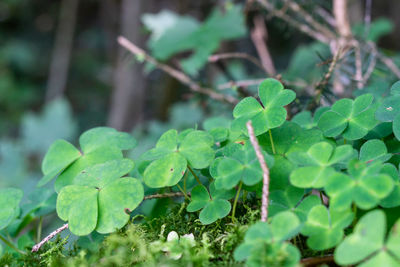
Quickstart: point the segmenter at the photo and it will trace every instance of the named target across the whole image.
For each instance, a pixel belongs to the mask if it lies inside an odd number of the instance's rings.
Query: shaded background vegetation
[[[182,61],[196,54],[192,51],[216,41],[216,48],[211,53],[240,52],[259,58],[251,33],[255,27],[255,18],[260,16],[268,31],[268,36],[262,37],[267,43],[278,77],[282,78],[288,87],[296,89],[304,103],[297,103],[295,109],[300,110],[307,106],[317,87],[318,82],[327,74],[333,56],[328,45],[316,41],[266,10],[251,6],[246,1],[130,0],[107,0],[101,1],[65,0],[55,1],[1,0],[0,8],[0,186],[14,186],[24,188],[28,193],[40,177],[40,162],[49,145],[59,137],[76,143],[78,134],[94,126],[107,125],[132,133],[139,139],[139,147],[131,154],[133,158],[152,145],[166,128],[195,127],[212,114],[231,116],[231,105],[210,100],[205,96],[194,93],[169,75],[137,59],[117,43],[117,36],[122,35],[155,56],[161,61],[182,70],[202,85],[216,88],[229,81],[267,78],[265,70],[247,60],[232,59],[215,62],[201,62],[205,58],[195,57],[193,63],[200,64],[196,69],[186,69]],[[394,0],[378,1],[348,0],[352,28],[354,33],[377,44],[381,51],[398,63],[400,44],[400,17],[396,14],[400,7],[400,2]],[[168,35],[177,32],[184,32],[190,21],[203,26],[208,23],[219,26],[225,16],[236,6],[240,9],[240,15],[227,19],[227,26],[220,31],[203,27],[195,36],[199,38],[177,51],[167,52],[175,49],[173,41],[171,47],[156,44],[157,33]],[[383,92],[397,77],[378,63],[370,80],[362,89]],[[334,82],[330,78],[324,89],[327,93],[323,100],[327,102],[343,95],[350,95],[357,86],[354,80],[345,80],[346,92],[335,92]],[[312,15],[322,20],[316,7],[331,12],[332,1],[314,0],[302,0],[297,2]],[[224,90],[220,92],[239,97],[255,93],[255,85]],[[372,15],[369,36],[363,37],[366,14]],[[172,28],[164,29],[169,19],[182,20]],[[216,25],[210,22],[210,17],[216,9],[220,14],[216,16]],[[236,31],[232,38],[220,38],[223,34]],[[284,1],[271,1],[279,8],[284,8]],[[368,2],[373,3],[370,11],[365,7]],[[44,224],[54,223],[50,217]],[[365,54],[366,61],[372,60]]]

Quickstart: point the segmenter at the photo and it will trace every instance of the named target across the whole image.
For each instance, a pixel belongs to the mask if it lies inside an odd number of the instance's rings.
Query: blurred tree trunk
[[[122,48],[118,46],[118,56],[116,65],[113,76],[113,90],[109,115],[108,120],[108,125],[120,130],[130,131],[134,125],[142,121],[145,103],[145,89],[146,83],[141,64],[134,62],[130,55]],[[139,46],[143,47],[144,43],[144,37],[141,33],[141,25],[140,20],[141,16],[145,11],[145,2],[136,0],[123,0],[121,4],[121,15],[120,13],[121,22],[120,31],[122,35]]]
[[[54,44],[54,48],[50,65],[49,75],[46,92],[46,101],[49,101],[58,97],[63,96],[66,87],[70,60],[73,43],[73,39],[76,21],[76,18],[79,0],[62,0],[61,2],[60,13],[58,21],[58,27],[56,30],[56,35]]]

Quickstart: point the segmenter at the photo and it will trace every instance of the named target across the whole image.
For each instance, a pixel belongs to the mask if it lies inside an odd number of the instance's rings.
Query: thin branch
[[[316,15],[317,14],[323,19],[330,25],[333,27],[336,27],[336,21],[332,15],[326,10],[319,6],[317,6],[315,10]]]
[[[365,11],[364,20],[365,30],[364,35],[366,40],[368,36],[370,31],[371,19],[372,4],[372,0],[366,0],[365,5]]]
[[[34,245],[31,251],[32,252],[37,252],[42,246],[59,233],[63,231],[68,228],[68,224],[64,224],[63,226],[57,229],[51,233],[40,242],[38,244]]]
[[[370,62],[366,71],[364,75],[363,76],[363,83],[365,84],[367,83],[375,68],[377,60],[376,53],[376,49],[374,45],[371,46],[370,58],[372,58],[368,61]]]
[[[250,120],[246,124],[248,131],[249,137],[252,144],[256,153],[256,155],[260,164],[261,168],[263,172],[263,182],[262,195],[261,216],[261,221],[266,222],[268,218],[268,209],[269,187],[270,179],[269,174],[269,170],[266,163],[257,139],[256,138],[254,133],[254,129]]]
[[[355,50],[355,75],[354,77],[357,84],[357,88],[360,89],[364,87],[362,71],[362,62],[360,44],[357,42],[356,41],[354,46]]]
[[[276,76],[276,69],[270,53],[268,48],[266,44],[268,36],[268,34],[264,19],[261,15],[256,15],[253,20],[254,24],[254,28],[251,32],[251,38],[254,45],[261,60],[264,69],[268,75],[272,76]]]
[[[228,89],[234,87],[248,87],[253,85],[257,85],[261,83],[261,82],[265,80],[265,78],[263,79],[256,79],[248,80],[232,81],[218,85],[218,89],[221,90]]]
[[[316,85],[316,88],[320,89],[327,84],[335,68],[335,67],[339,60],[340,59],[342,50],[339,46],[334,55],[331,63],[327,72],[324,76],[322,80]]]
[[[376,55],[379,60],[388,67],[390,71],[392,71],[395,76],[400,79],[400,70],[394,62],[393,60],[379,52],[380,51],[376,51]]]
[[[255,57],[246,53],[238,52],[234,52],[232,53],[224,53],[211,55],[208,60],[210,61],[208,62],[216,62],[220,60],[226,59],[237,58],[245,59],[251,62],[257,66],[262,69],[264,69],[262,63]]]
[[[337,23],[336,28],[337,32],[342,38],[349,39],[352,37],[351,29],[349,20],[347,4],[349,2],[346,0],[334,0],[333,3],[333,11],[336,22]]]
[[[142,49],[138,47],[127,39],[125,37],[119,36],[117,40],[119,44],[135,55],[142,57],[148,62],[154,65],[160,69],[189,87],[192,91],[203,94],[207,95],[213,99],[224,102],[229,102],[227,103],[235,104],[238,102],[237,99],[231,96],[220,94],[214,91],[210,88],[202,87],[198,83],[194,81],[188,76],[182,72],[167,65],[160,62],[148,54]]]
[[[333,255],[325,255],[327,256],[319,257],[305,258],[300,261],[302,265],[307,266],[318,266],[324,263],[329,263],[334,261],[334,259]]]
[[[310,25],[317,31],[321,32],[326,36],[332,39],[336,37],[335,33],[329,29],[329,28],[315,20],[312,16],[297,3],[295,1],[289,0],[285,0],[285,2],[291,10],[298,14]]]
[[[171,198],[180,197],[184,197],[184,194],[181,192],[173,192],[175,193],[170,193],[156,194],[145,196],[143,200],[155,199],[164,198]]]
[[[287,14],[286,14],[284,10],[280,10],[278,9],[272,4],[267,0],[258,0],[256,1],[260,4],[266,9],[271,12],[275,16],[285,21],[292,26],[298,29],[302,32],[319,41],[323,43],[330,43],[331,39],[323,34],[319,32],[314,30],[306,24],[297,21]]]

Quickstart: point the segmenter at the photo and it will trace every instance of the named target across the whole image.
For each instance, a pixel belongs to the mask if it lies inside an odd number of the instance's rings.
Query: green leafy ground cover
[[[42,167],[43,176],[29,202],[21,204],[22,191],[15,188],[2,189],[0,196],[0,237],[3,242],[1,264],[12,266],[125,266],[133,265],[200,266],[300,266],[305,258],[325,257],[328,262],[340,265],[379,266],[400,266],[400,244],[398,208],[400,204],[399,159],[397,155],[399,140],[397,135],[396,106],[391,104],[398,92],[398,82],[392,86],[390,95],[378,101],[369,93],[358,96],[355,100],[345,99],[311,113],[305,112],[288,121],[285,107],[295,101],[295,92],[286,88],[277,80],[267,79],[259,85],[258,97],[246,97],[233,108],[233,120],[214,118],[206,122],[203,127],[186,129],[182,131],[168,130],[160,136],[154,148],[149,149],[134,161],[126,157],[126,150],[134,149],[138,142],[130,135],[106,127],[94,128],[83,133],[79,140],[79,149],[65,140],[55,140],[44,157]],[[47,243],[37,252],[29,252],[35,242],[31,234],[22,231],[37,218],[50,214],[55,210],[60,219],[66,222],[71,235],[80,237],[67,248],[68,236]],[[259,222],[263,180],[263,173],[245,125],[248,121],[252,123],[269,171],[269,216],[267,222]],[[40,237],[41,224],[35,235]]]

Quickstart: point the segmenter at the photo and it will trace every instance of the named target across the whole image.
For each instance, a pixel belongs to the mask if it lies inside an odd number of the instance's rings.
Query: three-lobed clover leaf
[[[128,159],[121,159],[91,166],[80,172],[74,180],[74,184],[63,187],[58,195],[56,207],[57,213],[60,218],[68,222],[70,231],[77,235],[86,235],[95,230],[100,233],[109,233],[121,228],[126,224],[129,219],[129,213],[139,205],[143,199],[144,195],[144,190],[142,184],[137,179],[130,177],[119,178],[132,170],[134,165],[132,161]]]
[[[76,175],[84,169],[90,166],[111,160],[124,158],[121,151],[131,149],[136,146],[136,140],[130,134],[121,132],[109,127],[98,127],[87,131],[82,134],[79,140],[82,151],[82,153],[71,144],[63,140],[57,140],[51,145],[42,162],[42,171],[44,175],[38,183],[39,187],[46,184],[58,175],[55,185],[56,191],[59,192],[63,186],[72,184]]]
[[[361,218],[355,227],[353,233],[345,238],[341,244],[336,249],[334,255],[335,262],[341,265],[354,265],[360,263],[358,266],[400,266],[400,234],[399,230],[400,224],[400,219],[396,222],[385,241],[386,229],[386,218],[384,212],[380,210],[372,210]]]
[[[213,117],[204,121],[203,126],[203,128],[213,136],[215,142],[222,142],[228,139],[229,136],[230,120],[226,118],[222,117]]]
[[[208,192],[207,188],[202,185],[198,185],[192,189],[191,194],[191,201],[187,207],[187,212],[194,212],[202,209],[199,215],[200,222],[206,225],[214,222],[227,216],[231,210],[231,203],[227,200],[234,196],[234,191],[232,190],[228,191],[224,190],[216,190],[213,182],[210,186],[210,192]]]
[[[178,135],[177,131],[172,129],[163,134],[158,141],[155,148],[150,150],[142,155],[142,160],[154,160],[147,167],[144,172],[144,181],[146,185],[152,188],[159,188],[169,186],[173,186],[177,184],[183,176],[188,164],[195,169],[202,169],[208,167],[211,163],[213,161],[215,152],[212,147],[214,143],[213,137],[209,134],[203,131],[192,130],[183,132],[179,135]]]
[[[1,230],[8,226],[19,214],[20,209],[19,208],[19,204],[23,196],[23,192],[19,189],[13,188],[3,188],[1,189],[0,190],[0,230]]]
[[[377,109],[375,115],[377,119],[383,122],[392,122],[392,129],[395,136],[400,141],[400,81],[393,84],[390,90],[390,96],[385,98],[382,103]]]
[[[317,129],[306,130],[302,128],[297,124],[289,121],[286,121],[282,126],[271,130],[271,135],[274,143],[275,153],[273,153],[271,140],[268,134],[261,135],[259,138],[260,146],[270,154],[274,154],[274,164],[270,171],[270,186],[271,190],[280,189],[284,189],[290,184],[289,180],[289,176],[292,170],[296,169],[296,165],[287,159],[287,155],[292,152],[306,151],[313,145],[323,140],[323,136],[321,131]]]
[[[387,163],[385,164],[384,164],[382,169],[381,172],[386,174],[392,178],[394,185],[394,187],[391,193],[383,199],[380,203],[381,206],[387,208],[391,208],[395,207],[400,206],[400,179],[399,172],[393,164]]]
[[[234,120],[231,125],[232,131],[240,131],[246,135],[248,135],[246,124],[250,119],[254,128],[254,132],[256,136],[266,132],[271,129],[281,126],[286,121],[287,112],[284,106],[292,102],[296,96],[295,92],[291,90],[285,89],[281,83],[274,79],[270,78],[265,80],[260,84],[258,93],[262,106],[254,97],[247,97],[240,101],[235,107],[233,111]]]
[[[272,218],[271,224],[264,222],[258,222],[251,226],[250,226],[245,235],[244,242],[237,247],[234,252],[234,257],[236,261],[246,261],[247,266],[260,266],[260,263],[256,263],[252,260],[259,261],[260,259],[260,255],[270,252],[269,262],[265,262],[261,263],[261,266],[268,266],[271,264],[277,264],[278,256],[281,253],[286,256],[282,259],[280,257],[280,262],[279,266],[295,266],[300,259],[300,254],[297,248],[285,241],[290,239],[299,232],[301,225],[299,220],[296,215],[289,211],[285,211],[278,214]]]
[[[348,175],[341,173],[336,173],[329,177],[326,184],[325,189],[326,192],[330,198],[330,206],[337,211],[349,209],[353,201],[360,209],[369,209],[375,207],[378,203],[392,192],[394,185],[393,179],[387,174],[381,172],[383,168],[383,164],[379,161],[374,163],[367,164],[358,160],[351,160],[348,165]]]
[[[309,236],[307,243],[308,247],[314,250],[325,250],[333,247],[337,245],[342,239],[344,235],[344,228],[350,225],[353,219],[353,215],[350,210],[344,211],[337,211],[333,209],[329,209],[323,205],[317,205],[312,208],[308,214],[307,219],[301,231],[303,235]]]
[[[291,211],[297,215],[301,222],[305,221],[310,210],[315,206],[320,204],[321,202],[319,197],[315,195],[311,195],[304,197],[305,190],[291,186],[289,186],[284,190],[279,190],[271,191],[269,198],[268,213],[270,217],[272,217],[281,212],[286,211]]]
[[[375,139],[373,139],[366,142],[362,145],[360,149],[360,153],[359,157],[360,161],[363,161],[368,163],[374,161],[378,161],[385,162],[391,158],[392,154],[388,153],[385,143],[383,141]]]
[[[344,145],[334,148],[330,143],[324,142],[320,142],[313,145],[305,152],[293,152],[288,155],[289,160],[296,164],[304,166],[296,169],[290,174],[290,181],[292,185],[302,188],[320,188],[324,187],[328,178],[336,172],[332,165],[339,163],[347,159],[353,155],[353,148],[349,145]]]
[[[342,134],[343,138],[350,140],[355,140],[364,137],[372,129],[376,126],[377,122],[374,116],[376,108],[372,103],[374,97],[370,94],[364,94],[353,100],[345,98],[338,101],[333,104],[330,110],[323,113],[318,122],[318,126],[323,132],[326,137],[335,137]]]
[[[324,106],[322,107],[317,108],[313,117],[310,111],[303,111],[296,114],[291,120],[293,122],[305,129],[311,129],[317,126],[319,119],[323,113],[329,110],[329,107]]]
[[[262,181],[263,173],[253,147],[252,146],[249,139],[242,144],[234,143],[226,147],[223,152],[225,157],[216,158],[210,168],[210,173],[215,180],[215,187],[218,189],[233,189],[241,180],[245,185],[252,186]],[[264,152],[264,157],[269,168],[273,166],[274,161],[273,157]]]

